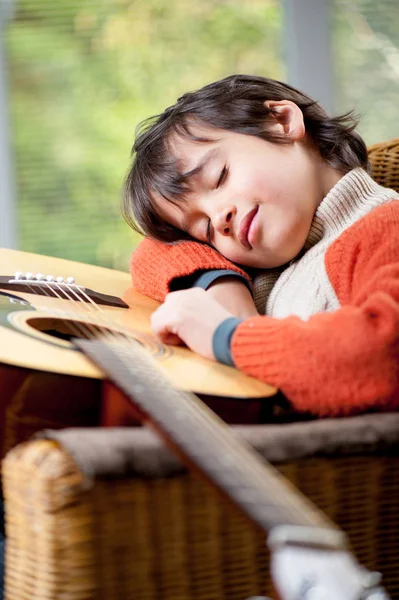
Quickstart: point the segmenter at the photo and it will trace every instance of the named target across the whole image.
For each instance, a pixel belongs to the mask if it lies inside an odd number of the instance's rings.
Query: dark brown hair
[[[164,242],[171,242],[187,238],[187,234],[163,221],[158,214],[153,199],[154,192],[175,203],[184,198],[190,188],[190,174],[182,175],[177,158],[173,156],[170,146],[171,137],[176,135],[204,143],[210,140],[196,136],[190,127],[193,123],[259,137],[270,142],[283,143],[288,141],[267,127],[268,122],[274,122],[272,111],[265,106],[266,100],[292,100],[303,112],[305,128],[326,164],[345,174],[357,166],[369,170],[367,148],[360,135],[353,131],[358,123],[351,112],[337,117],[330,117],[320,105],[305,94],[286,84],[266,78],[246,75],[233,75],[206,86],[197,91],[184,94],[177,100],[176,104],[168,108],[160,115],[148,119],[139,125],[132,150],[133,162],[125,183],[122,210],[124,218],[134,230]]]

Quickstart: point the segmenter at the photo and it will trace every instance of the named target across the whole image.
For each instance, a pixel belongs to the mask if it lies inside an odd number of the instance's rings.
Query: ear
[[[287,137],[291,141],[299,141],[305,136],[305,128],[303,114],[300,108],[293,102],[289,100],[283,100],[277,101],[269,100],[264,103],[265,107],[269,109],[270,113],[269,113],[275,120],[273,127],[283,135]]]

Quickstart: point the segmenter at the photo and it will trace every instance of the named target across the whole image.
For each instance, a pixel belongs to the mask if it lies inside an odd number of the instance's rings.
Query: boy
[[[131,264],[133,284],[140,292],[165,302],[152,316],[153,331],[166,343],[183,342],[198,354],[232,365],[279,388],[296,409],[322,416],[354,413],[370,409],[396,410],[399,404],[399,194],[376,184],[370,177],[366,147],[349,115],[331,119],[316,102],[288,85],[259,77],[235,75],[183,96],[139,134],[133,148],[134,162],[126,180],[124,212],[129,223],[147,236],[133,255]]]

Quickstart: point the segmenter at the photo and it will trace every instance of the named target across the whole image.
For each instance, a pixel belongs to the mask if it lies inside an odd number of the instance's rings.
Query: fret
[[[278,525],[293,525],[326,529],[335,529],[335,525],[320,511],[282,477],[275,468],[261,458],[259,454],[234,435],[230,428],[193,394],[176,389],[160,371],[150,356],[134,344],[104,343],[99,341],[77,340],[76,344],[108,375],[159,428],[173,444],[217,486],[236,502],[244,512],[266,531]]]

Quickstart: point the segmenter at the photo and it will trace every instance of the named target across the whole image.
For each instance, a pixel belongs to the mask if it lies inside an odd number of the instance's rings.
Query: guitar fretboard
[[[313,527],[332,530],[336,528],[331,521],[277,472],[277,470],[264,460],[250,447],[234,435],[230,428],[193,394],[176,389],[160,371],[155,362],[142,348],[135,344],[126,344],[87,340],[76,340],[76,345],[98,365],[109,377],[157,427],[168,440],[193,464],[198,468],[219,488],[228,496],[255,522],[267,531],[278,525],[293,525]]]

